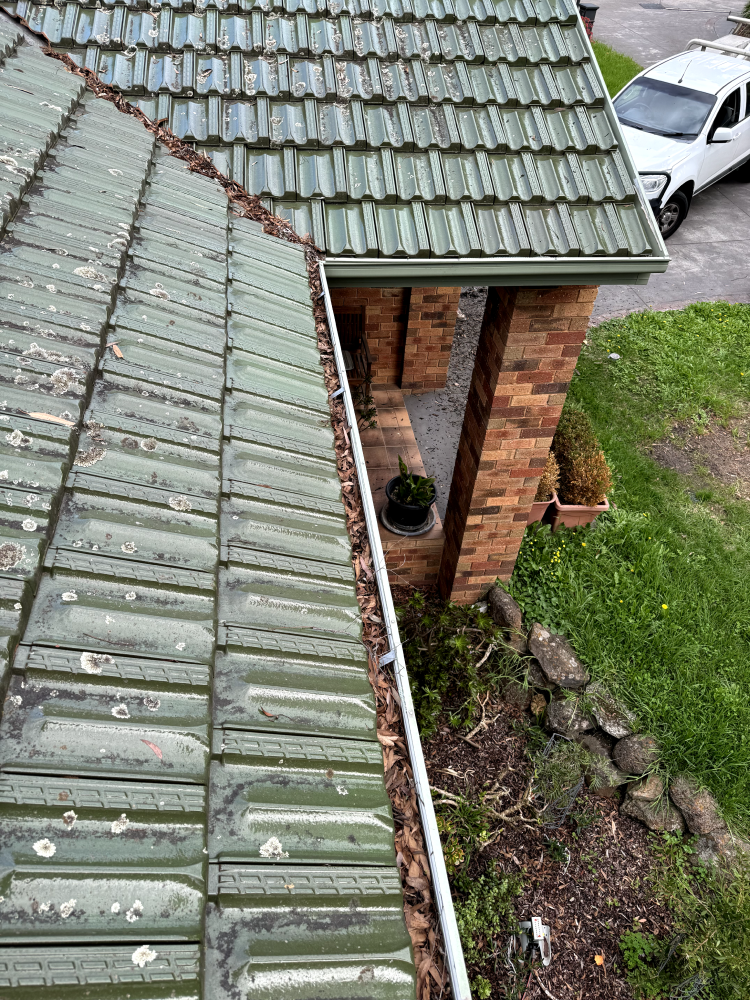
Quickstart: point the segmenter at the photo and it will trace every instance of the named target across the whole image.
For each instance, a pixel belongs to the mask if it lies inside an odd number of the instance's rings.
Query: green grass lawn
[[[628,81],[644,68],[632,59],[614,50],[603,43],[595,41],[591,44],[609,92],[612,97],[622,89]]]
[[[734,490],[707,475],[686,477],[658,466],[647,453],[648,445],[664,437],[678,420],[696,431],[739,414],[750,400],[750,307],[700,303],[678,312],[644,313],[608,322],[590,332],[568,397],[588,411],[613,471],[615,484],[608,499],[617,508],[599,518],[593,527],[551,535],[548,528],[526,533],[511,586],[529,621],[537,620],[567,635],[595,677],[607,680],[637,712],[643,728],[659,738],[667,771],[690,771],[717,795],[728,819],[739,831],[750,829],[750,503],[737,498]],[[622,355],[619,361],[607,360],[611,350]]]

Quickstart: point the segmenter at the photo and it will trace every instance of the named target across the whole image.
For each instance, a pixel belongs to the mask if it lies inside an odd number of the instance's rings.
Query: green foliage
[[[482,975],[475,977],[471,984],[471,989],[476,1000],[489,1000],[492,993],[492,988],[490,982],[484,977]]]
[[[546,755],[535,753],[531,755],[535,765],[535,792],[547,806],[557,803],[575,788],[585,774],[592,774],[592,787],[602,783],[596,779],[596,769],[601,760],[574,740],[562,739],[557,741]]]
[[[662,834],[654,843],[657,868],[651,877],[652,889],[657,899],[669,906],[673,914],[673,933],[671,940],[658,938],[644,931],[636,920],[632,929],[621,936],[620,944],[625,970],[637,1000],[664,1000],[682,995],[686,984],[705,984],[697,995],[703,1000],[740,1000],[750,995],[750,892],[748,888],[750,861],[742,856],[732,866],[722,865],[709,868],[696,864],[692,844],[677,834]]]
[[[637,996],[650,999],[663,995],[663,988],[654,978],[662,978],[653,963],[664,954],[664,942],[651,933],[643,933],[637,920],[633,930],[622,933],[619,944],[628,978]]]
[[[427,477],[409,473],[406,463],[398,455],[400,478],[396,493],[396,499],[404,504],[427,507],[434,501],[434,477]]]
[[[446,865],[450,871],[455,871],[465,862],[470,863],[474,849],[483,847],[489,841],[490,835],[491,817],[480,793],[478,802],[474,802],[463,796],[451,796],[435,801],[435,807],[438,829],[445,841],[443,849]]]
[[[351,394],[358,420],[358,429],[373,428],[377,427],[377,412],[371,390],[371,379],[369,376],[361,385],[353,388]]]
[[[492,945],[493,936],[515,931],[518,923],[514,907],[514,899],[522,893],[522,880],[517,876],[501,873],[493,866],[479,876],[460,873],[454,877],[453,882],[457,897],[455,904],[456,919],[467,964],[484,965],[495,950]]]
[[[750,995],[750,858],[738,852],[736,861],[707,868],[691,863],[692,846],[677,835],[662,835],[659,852],[661,864],[655,888],[674,911],[674,931],[683,935],[675,953],[678,978],[683,980],[689,976],[698,975],[705,981],[711,980],[711,997],[723,1000],[743,1000]]]
[[[617,507],[589,527],[555,532],[544,526],[526,531],[510,588],[527,618],[566,635],[591,672],[636,711],[643,729],[658,738],[666,770],[691,772],[718,797],[725,815],[750,828],[750,702],[744,693],[750,688],[750,589],[747,585],[747,567],[750,562],[750,505],[713,479],[701,484],[657,465],[647,452],[678,421],[727,419],[750,404],[750,306],[698,304],[681,311],[638,314],[591,329],[568,398],[587,411],[615,475],[609,499]],[[606,358],[613,349],[622,356],[616,363]]]
[[[419,725],[423,737],[427,738],[436,732],[438,719],[442,711],[448,711],[455,726],[469,726],[477,713],[478,698],[512,672],[511,661],[503,643],[501,633],[487,613],[474,606],[462,606],[451,604],[428,604],[421,592],[415,592],[406,605],[398,609],[399,626]],[[490,645],[494,650],[484,659]]]
[[[565,864],[569,861],[570,857],[568,850],[561,842],[554,838],[544,838],[544,848],[547,855],[551,860],[558,863]]]
[[[642,68],[638,63],[601,42],[593,41],[592,46],[610,96],[614,97]]]

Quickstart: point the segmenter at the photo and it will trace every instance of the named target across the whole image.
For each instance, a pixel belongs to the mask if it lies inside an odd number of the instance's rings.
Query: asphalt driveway
[[[647,286],[601,286],[592,317],[595,321],[645,308],[660,309],[680,308],[691,302],[722,299],[732,302],[750,302],[750,173],[748,169],[746,182],[733,175],[705,191],[694,199],[687,219],[678,232],[666,242],[672,260],[665,274],[651,276]],[[730,33],[735,25],[725,19],[733,7],[722,0],[671,0],[636,3],[631,0],[598,0],[599,6],[594,27],[594,37],[646,66],[683,50],[692,37],[712,40]],[[740,3],[734,7],[734,13],[742,13]]]

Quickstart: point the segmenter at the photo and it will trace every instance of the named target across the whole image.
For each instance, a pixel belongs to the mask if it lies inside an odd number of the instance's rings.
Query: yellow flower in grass
[[[668,609],[668,605],[666,603],[661,605],[663,610],[667,610]]]

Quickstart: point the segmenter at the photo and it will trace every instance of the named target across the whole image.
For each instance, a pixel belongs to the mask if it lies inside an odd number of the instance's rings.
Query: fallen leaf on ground
[[[163,754],[160,748],[156,745],[150,741],[142,739],[141,741],[146,745],[155,753],[157,757],[161,760],[163,759]]]

